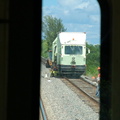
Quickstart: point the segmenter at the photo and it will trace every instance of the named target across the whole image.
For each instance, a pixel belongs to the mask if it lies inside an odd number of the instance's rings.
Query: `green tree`
[[[43,40],[42,43],[41,47],[42,47],[41,55],[45,58],[49,57],[47,56],[48,50],[48,45],[46,40]]]
[[[47,48],[47,50],[51,49],[52,45],[52,43],[55,39],[56,38],[58,33],[61,32],[63,32],[67,30],[62,23],[62,20],[55,17],[49,16],[48,15],[43,17],[42,26],[42,32],[44,40],[46,40]]]
[[[98,73],[97,68],[99,65],[100,67],[100,45],[98,45],[86,44],[87,48],[89,48],[91,52],[89,52],[91,53],[87,55],[87,62],[86,60],[87,64],[87,70],[86,71],[87,75],[93,76],[97,76]]]

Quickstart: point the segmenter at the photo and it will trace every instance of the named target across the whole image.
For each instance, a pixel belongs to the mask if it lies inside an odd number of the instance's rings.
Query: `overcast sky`
[[[62,22],[66,29],[67,27],[67,32],[86,32],[87,34],[87,42],[90,44],[100,44],[100,10],[99,5],[96,0],[42,0],[43,2],[42,8],[43,16],[48,15],[52,15],[54,17],[59,18],[63,21]]]

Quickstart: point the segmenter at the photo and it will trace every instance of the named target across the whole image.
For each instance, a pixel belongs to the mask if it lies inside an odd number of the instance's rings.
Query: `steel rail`
[[[63,78],[65,79],[75,87],[87,96],[90,98],[88,99],[90,99],[95,102],[95,103],[99,105],[99,101],[96,100],[87,93],[77,86],[73,83],[67,78]]]
[[[47,118],[43,105],[41,98],[40,100],[40,109],[42,114],[43,120],[47,120]]]

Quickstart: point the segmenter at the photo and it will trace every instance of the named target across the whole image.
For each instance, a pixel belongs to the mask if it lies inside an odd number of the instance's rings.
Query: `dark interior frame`
[[[40,76],[40,49],[41,41],[40,43],[41,35],[41,18],[42,14],[41,9],[42,5],[40,0],[0,0],[3,5],[4,2],[3,11],[0,11],[1,14],[5,10],[8,17],[6,18],[0,18],[0,24],[5,24],[7,28],[2,30],[7,33],[2,37],[6,42],[2,41],[4,46],[1,50],[0,54],[2,58],[5,58],[4,51],[7,56],[6,61],[1,61],[0,65],[4,65],[0,68],[2,74],[0,76],[0,86],[1,92],[0,90],[2,100],[0,100],[1,107],[0,110],[0,120],[39,120],[39,108],[40,80],[39,82]],[[100,101],[101,103],[100,108],[101,106],[100,115],[100,120],[119,120],[120,116],[120,107],[119,103],[120,99],[120,89],[119,85],[120,85],[119,77],[120,73],[119,71],[120,64],[119,53],[120,49],[119,44],[120,36],[120,10],[119,5],[120,7],[120,1],[114,0],[98,0],[101,10],[101,87],[101,97]],[[7,68],[5,65],[7,63]]]

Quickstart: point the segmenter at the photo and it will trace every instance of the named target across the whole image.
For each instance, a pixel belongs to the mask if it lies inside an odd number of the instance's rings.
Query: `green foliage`
[[[90,50],[90,54],[87,55],[87,61],[86,61],[87,63],[87,67],[86,74],[90,76],[97,76],[98,74],[97,68],[100,66],[100,45],[94,45],[86,43],[88,44],[86,44],[87,48],[91,49]]]
[[[41,49],[42,47],[41,51],[41,55],[45,58],[49,57],[47,56],[48,50],[48,45],[46,40],[42,40],[42,42]]]
[[[60,19],[54,18],[56,17],[49,16],[45,16],[43,17],[42,26],[42,33],[44,36],[43,35],[44,39],[45,41],[46,39],[46,43],[48,47],[47,50],[51,49],[52,47],[52,43],[55,39],[57,36],[59,32],[63,32],[67,30],[65,29],[63,23],[62,25],[62,20]]]

